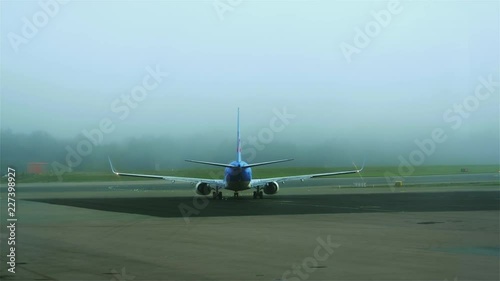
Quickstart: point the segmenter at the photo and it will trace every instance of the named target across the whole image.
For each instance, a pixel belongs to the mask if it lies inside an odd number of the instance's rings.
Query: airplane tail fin
[[[242,161],[241,154],[241,146],[240,129],[240,111],[238,107],[237,116],[237,161],[240,162]]]
[[[286,159],[270,161],[251,164],[246,165],[241,167],[239,165],[235,166],[228,164],[212,162],[194,160],[190,160],[186,159],[187,162],[202,164],[216,166],[228,168],[248,168],[258,166],[268,165],[271,164],[284,162],[294,160],[292,159]],[[240,111],[238,107],[237,116],[237,144],[236,148],[237,156],[237,161],[239,164],[242,160],[241,154],[242,148],[241,149],[240,127]]]
[[[241,146],[240,127],[240,110],[238,107],[237,116],[237,161],[240,162],[242,161],[241,153],[242,149]],[[249,164],[243,167],[244,168],[248,168],[258,166],[268,165],[271,164],[284,162],[294,160],[292,159],[281,159],[283,160],[278,160],[263,162],[259,163]]]

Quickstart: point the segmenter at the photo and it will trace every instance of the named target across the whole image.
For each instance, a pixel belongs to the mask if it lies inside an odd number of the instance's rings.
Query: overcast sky
[[[499,112],[499,85],[481,88],[483,100],[473,97],[481,77],[499,82],[499,1],[405,1],[393,3],[385,1],[240,1],[69,1],[65,4],[43,0],[39,1],[1,1],[1,128],[21,132],[43,130],[57,137],[72,137],[86,130],[96,129],[103,120],[111,120],[113,131],[105,135],[105,141],[146,134],[207,135],[214,132],[232,138],[235,128],[237,107],[241,108],[242,134],[255,134],[268,127],[278,111],[290,114],[289,122],[275,135],[291,139],[317,141],[334,137],[347,138],[359,137],[379,140],[429,137],[435,128],[443,128],[451,138],[467,140],[468,136],[480,134],[492,139],[498,152]],[[453,105],[470,102],[463,116]],[[134,90],[137,98],[126,101]]]

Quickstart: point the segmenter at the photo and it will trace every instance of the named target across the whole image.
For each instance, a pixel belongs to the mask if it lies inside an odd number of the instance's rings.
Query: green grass
[[[253,178],[263,178],[307,174],[320,173],[353,169],[353,167],[339,168],[295,167],[281,168],[283,167],[258,167],[253,169]],[[459,165],[455,166],[423,166],[415,167],[415,171],[411,174],[412,176],[427,175],[437,175],[462,174],[461,168],[467,167],[470,173],[495,173],[499,172],[499,166],[495,165]],[[123,172],[163,175],[186,177],[221,179],[223,175],[223,169],[219,168],[188,169],[161,171],[134,171],[120,170]],[[119,177],[108,171],[104,172],[74,172],[62,174],[62,181],[67,182],[113,181],[120,180],[124,181],[145,180],[144,178]],[[25,183],[54,182],[60,181],[56,175],[38,175],[18,174],[16,178],[16,182]],[[369,166],[371,167],[365,167],[361,174],[364,177],[383,177],[386,172],[398,175],[398,167]],[[360,177],[356,174],[339,176],[337,177]],[[1,182],[5,183],[6,179],[2,178]]]

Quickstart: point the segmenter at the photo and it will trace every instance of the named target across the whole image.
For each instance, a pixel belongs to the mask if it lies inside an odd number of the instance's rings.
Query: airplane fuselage
[[[240,191],[250,189],[250,185],[252,178],[252,172],[250,167],[246,168],[241,168],[249,165],[243,161],[234,161],[229,164],[234,167],[231,168],[225,168],[224,174],[224,178],[226,185],[226,189],[234,191]]]

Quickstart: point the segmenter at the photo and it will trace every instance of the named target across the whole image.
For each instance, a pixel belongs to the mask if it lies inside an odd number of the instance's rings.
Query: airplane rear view
[[[162,179],[169,181],[173,181],[186,182],[195,184],[195,190],[197,194],[207,196],[211,193],[214,199],[222,199],[222,190],[228,190],[233,192],[235,198],[239,197],[239,192],[251,189],[253,189],[253,199],[263,198],[263,194],[273,195],[279,192],[279,182],[299,180],[303,181],[307,179],[330,176],[352,174],[361,172],[363,168],[354,170],[302,175],[257,179],[252,179],[252,167],[261,166],[290,161],[294,159],[284,159],[257,163],[249,164],[242,160],[241,153],[241,147],[239,110],[238,108],[237,121],[237,129],[236,160],[228,164],[195,160],[186,160],[184,161],[200,164],[222,167],[224,168],[224,178],[219,180],[212,179],[181,177],[141,174],[125,173],[116,171],[110,159],[109,160],[112,172],[119,176],[123,176]]]

